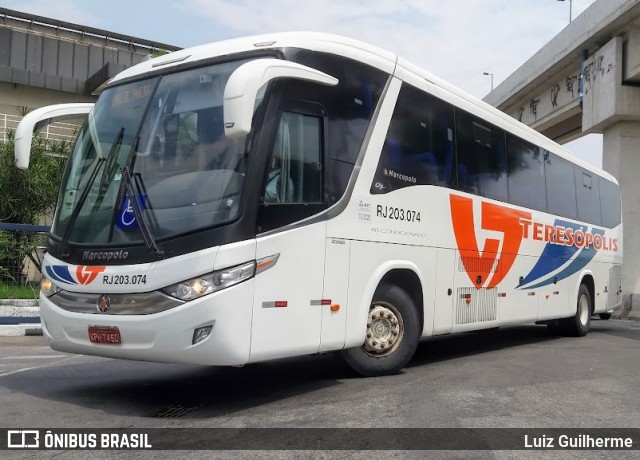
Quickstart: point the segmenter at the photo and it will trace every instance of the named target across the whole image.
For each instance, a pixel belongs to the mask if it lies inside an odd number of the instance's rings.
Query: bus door
[[[325,122],[321,109],[314,103],[283,104],[278,114],[279,122],[267,166],[258,212],[257,260],[279,254],[278,259],[274,266],[256,277],[252,327],[251,361],[295,355],[318,353],[321,336],[322,309],[327,308],[322,301],[325,265],[326,220],[313,221],[313,216],[327,207],[323,202],[323,157]]]
[[[319,351],[323,352],[341,348],[345,345],[346,331],[347,299],[348,295],[351,244],[349,240],[338,238],[327,238],[326,243],[325,266],[325,274],[322,303],[322,319],[321,342]]]
[[[528,288],[524,287],[527,283],[527,275],[535,265],[538,259],[535,257],[527,255],[525,251],[521,249],[514,264],[509,271],[505,274],[499,296],[499,317],[501,322],[515,322],[536,321],[539,317],[539,302],[540,292],[538,288]],[[557,296],[548,298],[551,303],[556,300]]]
[[[470,256],[462,251],[458,253],[456,274],[454,278],[455,282],[455,298],[454,329],[469,324],[475,324],[480,328],[484,322],[500,321],[500,323],[521,321],[535,321],[538,317],[538,301],[537,290],[531,289],[520,289],[523,276],[522,268],[532,265],[527,261],[534,258],[522,255],[503,253],[494,253],[485,251],[478,257]],[[461,329],[470,329],[465,326]]]

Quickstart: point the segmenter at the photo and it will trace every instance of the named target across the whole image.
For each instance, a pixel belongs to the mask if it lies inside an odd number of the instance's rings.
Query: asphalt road
[[[42,337],[0,337],[0,428],[52,427],[57,428],[155,428],[283,427],[468,428],[640,428],[640,322],[616,320],[604,321],[593,319],[591,332],[582,339],[549,336],[544,326],[531,325],[502,328],[498,331],[467,333],[424,340],[408,368],[398,375],[378,378],[359,378],[334,354],[295,358],[234,368],[215,368],[135,362],[62,354],[48,349]],[[325,453],[321,458],[424,458],[425,452],[332,452]],[[235,458],[280,458],[318,457],[318,452],[289,456],[283,451],[263,452],[257,457],[246,451],[233,453]],[[516,458],[533,452],[474,452],[480,458]],[[18,458],[54,458],[61,453],[41,452],[10,452]],[[91,452],[91,458],[108,458],[118,454],[132,459],[146,453]],[[583,452],[546,452],[548,458],[585,458]],[[468,458],[469,452],[429,452],[429,457]],[[594,458],[630,458],[622,452],[596,452]],[[179,458],[184,454],[154,451],[148,458]],[[87,458],[87,452],[66,452],[64,458]],[[189,457],[212,458],[212,452],[191,452]],[[219,457],[231,454],[217,451]]]

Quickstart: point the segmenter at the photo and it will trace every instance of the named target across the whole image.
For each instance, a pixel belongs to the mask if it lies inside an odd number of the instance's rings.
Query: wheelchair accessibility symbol
[[[119,228],[127,230],[130,229],[134,229],[138,227],[138,223],[135,216],[132,203],[129,197],[125,195],[123,203],[119,211],[117,224]],[[141,194],[138,198],[141,209],[145,209],[146,201],[146,196]]]

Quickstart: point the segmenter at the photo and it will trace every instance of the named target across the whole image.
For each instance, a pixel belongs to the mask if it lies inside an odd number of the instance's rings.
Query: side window
[[[579,167],[575,167],[575,176],[577,196],[578,219],[595,225],[601,225],[600,197],[599,184],[599,177],[590,172]]]
[[[287,204],[322,203],[322,118],[305,114],[283,111],[281,117],[267,170],[262,197],[265,204],[283,203]]]
[[[295,61],[319,70],[333,76],[340,81],[336,86],[325,86],[296,81],[287,84],[286,93],[288,97],[315,102],[323,105],[327,115],[327,139],[325,165],[325,202],[330,205],[338,201],[344,193],[350,178],[367,130],[389,75],[368,65],[339,56],[305,50],[300,50],[295,57]]]
[[[504,131],[492,125],[461,110],[456,110],[457,167],[457,181],[459,190],[499,200],[506,201],[508,196],[507,189],[505,143]]]
[[[451,185],[454,159],[453,133],[454,121],[454,111],[452,106],[424,92],[405,84],[400,93],[381,154],[376,173],[371,186],[371,194],[386,193],[390,191],[413,185],[430,185],[447,186]]]
[[[577,219],[576,188],[574,178],[574,165],[568,161],[552,153],[548,153],[548,157],[546,165],[546,181],[547,209],[549,213],[572,219]]]
[[[599,178],[602,225],[609,228],[613,228],[620,224],[621,220],[621,204],[620,191],[618,185],[610,181],[603,178]]]
[[[514,204],[546,212],[545,161],[546,152],[538,147],[515,136],[507,134],[507,157],[508,173],[509,201]]]

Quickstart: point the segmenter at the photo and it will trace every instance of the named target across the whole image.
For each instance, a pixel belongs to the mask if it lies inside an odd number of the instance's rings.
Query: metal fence
[[[81,126],[73,123],[55,122],[47,125],[40,133],[43,138],[49,140],[62,140],[73,143]],[[0,113],[0,142],[5,142],[9,140],[8,133],[11,129],[14,132],[23,116],[1,113]]]

